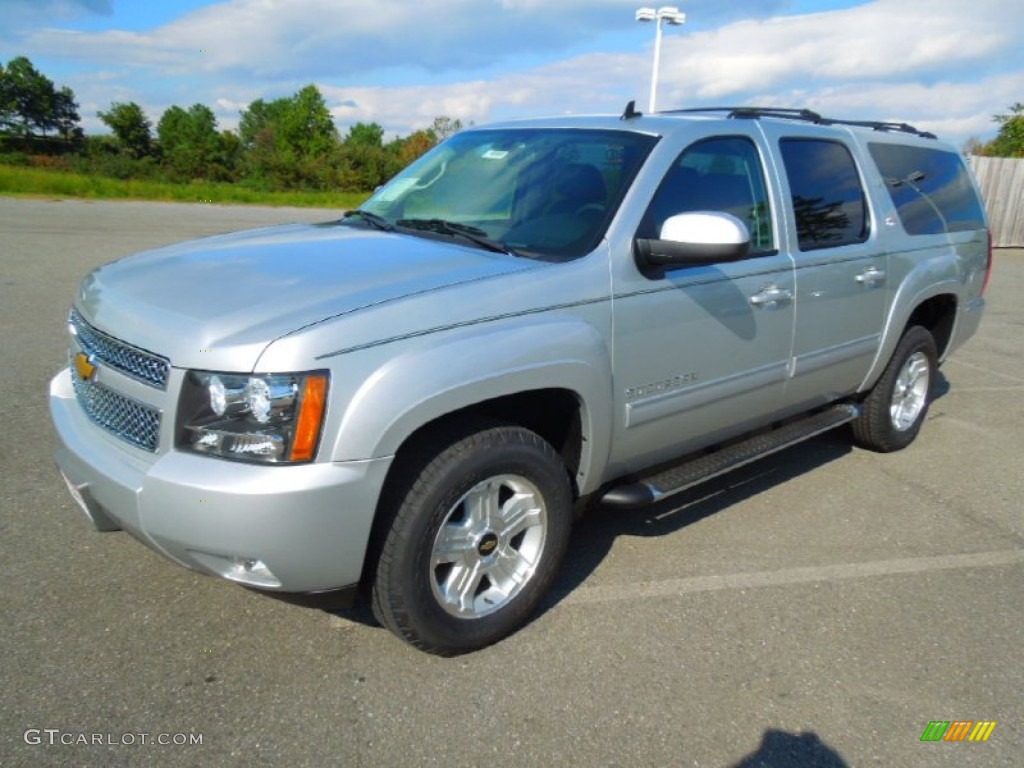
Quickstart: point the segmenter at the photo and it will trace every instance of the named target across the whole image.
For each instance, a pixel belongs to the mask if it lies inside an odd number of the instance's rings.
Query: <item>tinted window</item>
[[[658,237],[664,221],[672,215],[697,211],[716,211],[729,213],[740,219],[747,227],[751,237],[751,250],[755,254],[772,250],[774,246],[771,216],[760,156],[754,144],[749,139],[738,137],[725,137],[701,141],[686,149],[668,171],[653,199],[639,233],[641,237]]]
[[[933,148],[873,143],[868,148],[885,182],[905,230],[911,235],[941,234],[948,232],[981,229],[985,227],[983,209],[958,154]]]
[[[791,192],[800,251],[804,251],[862,242],[867,239],[868,227],[865,196],[857,169],[849,150],[843,144],[834,141],[807,139],[782,139],[780,146]]]

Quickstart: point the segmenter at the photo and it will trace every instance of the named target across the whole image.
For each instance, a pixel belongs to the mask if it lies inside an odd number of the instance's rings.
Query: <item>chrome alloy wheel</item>
[[[491,477],[475,485],[450,508],[435,537],[430,558],[430,577],[433,594],[445,611],[458,618],[477,619],[501,609],[517,596],[533,577],[544,550],[548,524],[548,514],[541,492],[534,484],[521,476],[505,474]]]
[[[890,406],[890,416],[893,427],[900,432],[912,427],[927,404],[930,385],[930,367],[927,355],[919,350],[908,358],[900,370],[894,388]]]

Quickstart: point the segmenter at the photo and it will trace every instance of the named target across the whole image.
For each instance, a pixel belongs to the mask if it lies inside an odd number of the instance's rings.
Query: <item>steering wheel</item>
[[[589,213],[603,214],[605,211],[605,206],[599,203],[588,203],[583,205],[576,210],[574,216],[581,217]]]

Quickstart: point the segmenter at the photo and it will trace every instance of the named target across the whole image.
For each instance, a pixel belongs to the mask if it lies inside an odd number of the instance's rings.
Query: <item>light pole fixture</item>
[[[650,114],[655,111],[655,100],[657,87],[662,33],[662,23],[665,22],[671,25],[683,25],[687,16],[676,7],[665,6],[657,9],[646,7],[636,10],[635,20],[642,22],[656,21],[656,32],[650,94],[649,109]]]

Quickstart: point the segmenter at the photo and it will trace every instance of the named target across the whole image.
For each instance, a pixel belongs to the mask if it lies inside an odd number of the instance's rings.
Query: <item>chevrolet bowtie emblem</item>
[[[94,357],[83,352],[79,352],[75,357],[74,362],[76,370],[80,378],[85,381],[91,380],[95,373],[98,367],[94,362]]]

